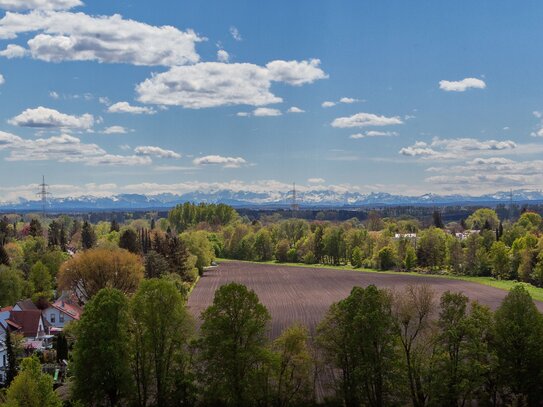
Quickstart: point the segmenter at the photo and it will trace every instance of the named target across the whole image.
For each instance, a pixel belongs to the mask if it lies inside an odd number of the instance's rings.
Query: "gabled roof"
[[[10,318],[6,321],[13,329],[22,333],[24,337],[34,337],[38,334],[38,329],[42,315],[41,311],[38,309],[33,310],[17,311],[11,311]]]
[[[25,299],[25,300],[18,301],[15,305],[15,307],[19,307],[22,311],[31,310],[36,310],[38,309],[34,303],[29,299]]]
[[[81,307],[71,302],[66,301],[61,298],[58,299],[50,306],[64,313],[74,319],[79,320],[81,315],[82,311]]]

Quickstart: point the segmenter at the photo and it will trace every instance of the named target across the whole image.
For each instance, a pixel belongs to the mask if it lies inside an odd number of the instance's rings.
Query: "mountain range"
[[[59,198],[51,198],[47,200],[47,210],[54,211],[73,211],[136,210],[168,209],[180,203],[188,202],[224,203],[235,207],[288,208],[292,203],[291,193],[274,192],[261,192],[222,190],[214,191],[197,191],[178,195],[169,193],[153,195],[137,194],[122,194],[106,197],[86,196]],[[412,196],[384,193],[375,193],[363,194],[356,192],[340,192],[322,188],[297,192],[297,204],[301,207],[309,208],[358,207],[412,205],[416,206],[447,205],[496,205],[500,203],[509,204],[511,197],[511,192],[500,192],[478,196],[425,194],[418,196]],[[0,211],[38,211],[42,209],[42,202],[38,200],[27,200],[20,197],[17,201],[0,203]],[[543,203],[543,190],[514,190],[512,194],[513,202],[518,203]]]

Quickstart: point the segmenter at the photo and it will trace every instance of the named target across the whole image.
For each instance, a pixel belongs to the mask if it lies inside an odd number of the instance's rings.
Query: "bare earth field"
[[[299,321],[313,331],[332,303],[336,302],[346,297],[354,286],[366,286],[374,283],[377,287],[401,290],[409,284],[428,284],[434,289],[438,298],[445,291],[461,291],[470,298],[495,309],[500,305],[507,292],[499,289],[471,282],[424,276],[364,272],[288,266],[269,264],[257,264],[241,262],[226,262],[207,272],[200,279],[190,296],[188,303],[190,309],[195,317],[199,317],[200,313],[212,303],[215,290],[225,283],[232,282],[241,283],[254,290],[272,315],[271,338],[277,337],[283,329]],[[543,303],[537,302],[538,309],[543,312]]]

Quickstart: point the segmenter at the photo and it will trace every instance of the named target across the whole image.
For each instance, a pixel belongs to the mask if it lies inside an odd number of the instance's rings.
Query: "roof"
[[[24,337],[33,337],[37,336],[39,324],[42,317],[42,312],[38,309],[34,310],[16,311],[11,311],[9,320],[6,321],[16,330],[21,332]]]
[[[38,309],[34,303],[30,299],[26,299],[24,300],[19,301],[14,305],[17,306],[23,311],[30,310],[36,310]]]
[[[66,301],[60,298],[54,302],[51,306],[64,313],[74,319],[79,320],[81,315],[82,311],[81,307],[71,302]]]

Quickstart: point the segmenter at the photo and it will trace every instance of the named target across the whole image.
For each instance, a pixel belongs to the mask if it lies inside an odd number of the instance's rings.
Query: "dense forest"
[[[349,406],[538,405],[543,401],[543,320],[524,285],[517,285],[495,312],[456,292],[447,292],[439,299],[427,286],[410,286],[394,293],[374,286],[354,288],[348,297],[332,305],[314,333],[299,324],[288,328],[277,338],[269,339],[270,314],[254,292],[234,282],[217,289],[213,303],[195,322],[185,303],[199,277],[216,258],[285,262],[429,273],[487,276],[543,285],[543,223],[540,215],[526,210],[513,220],[500,219],[495,210],[481,208],[458,222],[446,222],[437,210],[428,226],[411,217],[384,217],[372,211],[366,220],[351,219],[340,222],[281,218],[272,214],[253,221],[225,205],[184,204],[174,208],[165,218],[152,213],[140,219],[91,222],[71,215],[47,218],[36,215],[7,215],[0,220],[0,307],[9,307],[29,297],[38,309],[44,309],[64,292],[70,292],[84,310],[80,320],[69,323],[55,339],[53,348],[29,353],[20,334],[7,332],[3,345],[7,351],[7,374],[0,400],[5,406],[172,406],[187,405],[264,406],[345,405]],[[62,380],[53,377],[48,369],[65,361],[68,367]]]

